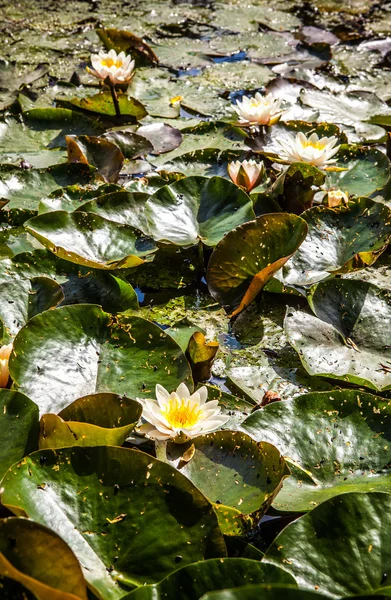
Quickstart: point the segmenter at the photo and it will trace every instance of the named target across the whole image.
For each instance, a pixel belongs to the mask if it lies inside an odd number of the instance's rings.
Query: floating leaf
[[[199,331],[195,331],[190,338],[187,349],[187,356],[192,369],[193,377],[195,381],[205,381],[211,378],[211,368],[219,348],[219,343],[215,341],[207,342],[203,333]]]
[[[61,411],[58,416],[53,414],[46,414],[41,417],[39,444],[40,449],[76,446],[121,446],[124,442],[141,417],[142,407],[140,403],[125,397],[109,393],[102,393],[89,395],[77,400]]]
[[[85,98],[80,98],[76,97],[71,99],[63,100],[61,104],[93,113],[113,117],[117,116],[110,91],[104,91]],[[121,117],[125,118],[130,117],[135,120],[139,120],[145,117],[147,113],[143,105],[139,101],[134,98],[130,97],[123,93],[117,92],[118,101]]]
[[[277,180],[275,187],[282,187],[282,192],[281,205],[284,210],[297,214],[301,214],[305,210],[311,207],[317,186],[323,185],[325,178],[325,174],[321,172],[318,168],[308,164],[298,162],[291,165],[287,168],[281,176],[281,181]]]
[[[251,200],[247,194],[231,182],[221,177],[188,177],[161,188],[152,195],[146,204],[146,216],[148,220],[151,234],[155,240],[162,240],[184,246],[198,243],[201,239],[206,245],[212,246],[218,243],[224,235],[234,227],[254,218],[254,214]]]
[[[144,137],[133,131],[128,131],[125,127],[117,130],[116,129],[108,131],[102,137],[117,146],[123,154],[125,158],[132,159],[138,158],[147,154],[148,154],[154,150],[152,143]]]
[[[313,286],[310,291],[309,301],[316,317],[300,311],[288,310],[285,321],[285,330],[290,343],[298,353],[303,365],[310,375],[317,375],[345,381],[378,390],[391,389],[391,354],[389,345],[391,316],[390,292],[373,285],[360,281],[344,279],[326,281]]]
[[[162,154],[176,149],[183,141],[183,136],[179,130],[166,123],[153,123],[138,127],[137,134],[146,138],[149,140],[153,147],[153,154]]]
[[[152,397],[156,383],[160,383],[169,390],[176,389],[180,382],[191,379],[190,366],[176,342],[156,325],[138,317],[116,317],[103,311],[100,307],[91,305],[76,305],[45,312],[31,319],[21,330],[15,339],[14,346],[15,353],[10,362],[11,376],[15,383],[39,405],[42,414],[50,412],[57,413],[76,399],[97,392],[111,392],[132,397]]]
[[[281,569],[277,570],[275,566],[271,571],[271,565],[265,565],[259,561],[242,558],[226,558],[224,559],[212,559],[190,565],[176,571],[158,584],[140,587],[127,595],[125,600],[153,600],[157,597],[176,598],[183,600],[199,600],[205,592],[241,585],[244,579],[249,583],[272,583],[281,582],[294,584],[294,580]]]
[[[244,308],[250,304],[273,275],[281,268],[300,246],[307,233],[307,225],[302,218],[294,215],[274,213],[262,216],[233,230],[226,235],[216,247],[210,259],[207,274],[207,280],[210,293],[220,302],[228,312],[232,312],[232,316],[239,314]]]
[[[36,211],[42,197],[48,195],[53,191],[64,186],[76,184],[82,185],[93,181],[95,169],[85,165],[76,165],[62,164],[44,169],[24,169],[10,165],[0,165],[0,196],[5,199],[10,200],[7,209],[19,208]]]
[[[315,392],[299,396],[292,400],[270,404],[248,416],[240,428],[257,441],[265,441],[276,446],[286,459],[291,470],[291,477],[286,480],[274,503],[276,509],[294,511],[310,510],[319,503],[333,496],[351,491],[389,491],[391,479],[391,449],[388,423],[391,419],[391,407],[385,399],[355,390],[338,390],[326,392]]]
[[[61,258],[80,265],[109,270],[137,266],[151,259],[151,254],[156,251],[156,247],[152,239],[146,237],[140,232],[126,225],[116,224],[92,213],[80,212],[69,213],[65,211],[53,211],[30,219],[26,224],[27,231],[33,235],[46,247]]]
[[[0,426],[2,433],[0,449],[0,479],[10,466],[37,448],[39,411],[38,406],[23,394],[17,391],[5,389],[0,389]]]
[[[225,557],[226,550],[213,507],[193,484],[173,467],[137,450],[113,447],[72,448],[53,451],[47,450],[34,453],[16,468],[8,472],[2,482],[3,489],[2,502],[16,513],[24,512],[32,519],[48,526],[55,532],[61,532],[61,536],[75,553],[81,564],[90,587],[103,598],[110,600],[120,599],[136,586],[159,581],[177,568],[179,555],[183,566],[206,558]],[[64,495],[74,500],[64,505]]]
[[[66,136],[67,143],[68,163],[78,163],[89,164],[97,168],[98,171],[105,181],[114,183],[117,181],[124,162],[124,156],[118,147],[113,143],[104,138],[91,136]]]
[[[149,233],[149,228],[145,214],[145,205],[149,195],[142,192],[131,192],[119,191],[103,195],[80,206],[78,210],[96,214],[108,220],[137,228],[147,234]]]
[[[285,528],[276,538],[266,553],[265,562],[279,566],[295,577],[301,590],[313,590],[315,584],[319,592],[335,598],[354,595],[368,594],[389,583],[390,550],[388,532],[390,527],[391,501],[391,494],[381,493],[345,493],[327,500],[307,514]]]
[[[18,280],[12,279],[6,282],[0,284],[0,316],[5,327],[8,339],[15,336],[22,326],[32,317],[44,311],[55,307],[64,300],[64,295],[62,289],[59,284],[55,281],[46,277],[37,277],[32,279]]]
[[[391,211],[388,207],[367,198],[359,198],[345,206],[330,208],[324,206],[314,207],[300,215],[308,223],[308,235],[299,249],[283,268],[277,278],[286,285],[299,286],[309,285],[336,274],[347,272],[371,265],[385,249],[391,236]]]
[[[327,172],[325,186],[328,189],[338,188],[350,194],[360,196],[369,196],[378,190],[381,190],[388,182],[390,174],[390,161],[384,153],[377,149],[355,146],[342,145],[338,153],[336,167],[344,169],[343,171],[331,172]]]
[[[41,600],[87,600],[87,589],[78,560],[71,550],[59,535],[47,528],[30,520],[12,517],[0,520],[0,575],[8,577],[24,585]],[[51,565],[49,570],[48,561]],[[51,559],[55,556],[56,560]]]
[[[159,59],[148,44],[141,38],[127,30],[121,30],[113,28],[103,28],[95,30],[107,50],[113,49],[118,53],[122,51],[128,54],[135,51],[137,56],[153,64],[158,63]]]
[[[266,443],[257,443],[249,436],[238,432],[226,431],[220,431],[200,436],[194,439],[185,446],[172,444],[168,450],[168,455],[171,460],[179,460],[178,469],[190,479],[215,505],[223,532],[229,535],[240,535],[246,528],[254,525],[267,510],[289,472],[284,460],[273,445]],[[181,459],[183,451],[194,443],[194,454],[188,462]]]

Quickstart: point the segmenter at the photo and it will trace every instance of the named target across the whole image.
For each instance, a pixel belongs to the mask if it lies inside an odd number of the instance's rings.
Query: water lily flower
[[[340,145],[336,146],[338,139],[336,136],[319,138],[317,134],[313,133],[307,138],[303,132],[298,132],[296,136],[289,134],[279,139],[276,139],[273,145],[269,149],[276,153],[285,163],[303,162],[318,167],[323,167],[336,162],[332,157],[338,152]]]
[[[229,175],[234,184],[245,188],[249,192],[259,184],[264,176],[265,170],[264,164],[262,161],[258,163],[252,159],[250,160],[244,160],[243,162],[237,161],[229,163],[228,168]]]
[[[4,388],[7,386],[9,378],[9,359],[12,349],[12,344],[7,345],[0,346],[0,388]]]
[[[135,64],[130,55],[126,55],[123,51],[117,55],[116,50],[111,50],[107,53],[100,50],[99,54],[93,54],[91,57],[91,62],[93,69],[87,69],[91,74],[100,79],[105,80],[108,76],[112,84],[124,84],[129,82],[132,78]]]
[[[145,434],[151,439],[158,441],[166,441],[170,439],[177,443],[184,443],[194,437],[212,432],[226,423],[229,417],[220,414],[220,409],[217,401],[206,402],[208,391],[205,385],[191,395],[185,383],[181,383],[175,392],[170,393],[161,385],[156,385],[156,395],[157,401],[145,399],[140,400],[143,406],[142,416],[148,423],[140,427],[138,431]]]
[[[238,100],[236,106],[233,107],[239,116],[239,123],[245,125],[274,125],[281,117],[282,112],[280,109],[281,100],[269,94],[262,96],[258,91],[254,97],[243,97],[242,101]]]
[[[348,204],[349,200],[349,198],[347,194],[338,188],[337,190],[329,190],[327,194],[327,205],[332,208],[338,206],[342,204]]]

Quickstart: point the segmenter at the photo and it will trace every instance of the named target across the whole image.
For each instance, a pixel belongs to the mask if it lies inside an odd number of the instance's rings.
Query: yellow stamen
[[[105,59],[102,59],[101,64],[102,67],[107,67],[109,68],[113,66],[114,65],[118,68],[122,66],[122,61],[118,59],[115,61],[111,58],[109,57]]]
[[[190,406],[190,400],[185,401],[183,398],[178,403],[178,400],[174,398],[170,398],[167,406],[162,410],[162,414],[164,415],[171,427],[179,429],[179,428],[183,428],[187,429],[192,427],[199,421],[203,414],[203,411],[196,405]]]

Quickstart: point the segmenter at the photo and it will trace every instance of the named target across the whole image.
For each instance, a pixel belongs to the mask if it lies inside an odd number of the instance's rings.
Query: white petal
[[[176,391],[177,396],[178,394],[179,399],[183,399],[186,400],[190,398],[190,392],[186,385],[183,383],[181,383],[178,387]]]
[[[203,386],[196,391],[198,392],[200,399],[200,406],[204,405],[207,399],[208,394],[208,390],[206,386]]]
[[[161,385],[157,383],[155,390],[156,397],[159,405],[161,407],[165,406],[170,396],[169,392]]]

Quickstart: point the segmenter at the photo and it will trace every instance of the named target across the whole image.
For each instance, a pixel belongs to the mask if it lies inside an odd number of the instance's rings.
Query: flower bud
[[[0,388],[6,388],[8,383],[9,377],[9,359],[12,349],[12,344],[8,344],[10,345],[5,345],[0,347]]]
[[[235,161],[228,164],[228,172],[232,181],[238,186],[243,187],[248,193],[260,183],[264,176],[265,171],[264,162],[257,163],[255,160],[244,160],[243,162]]]

